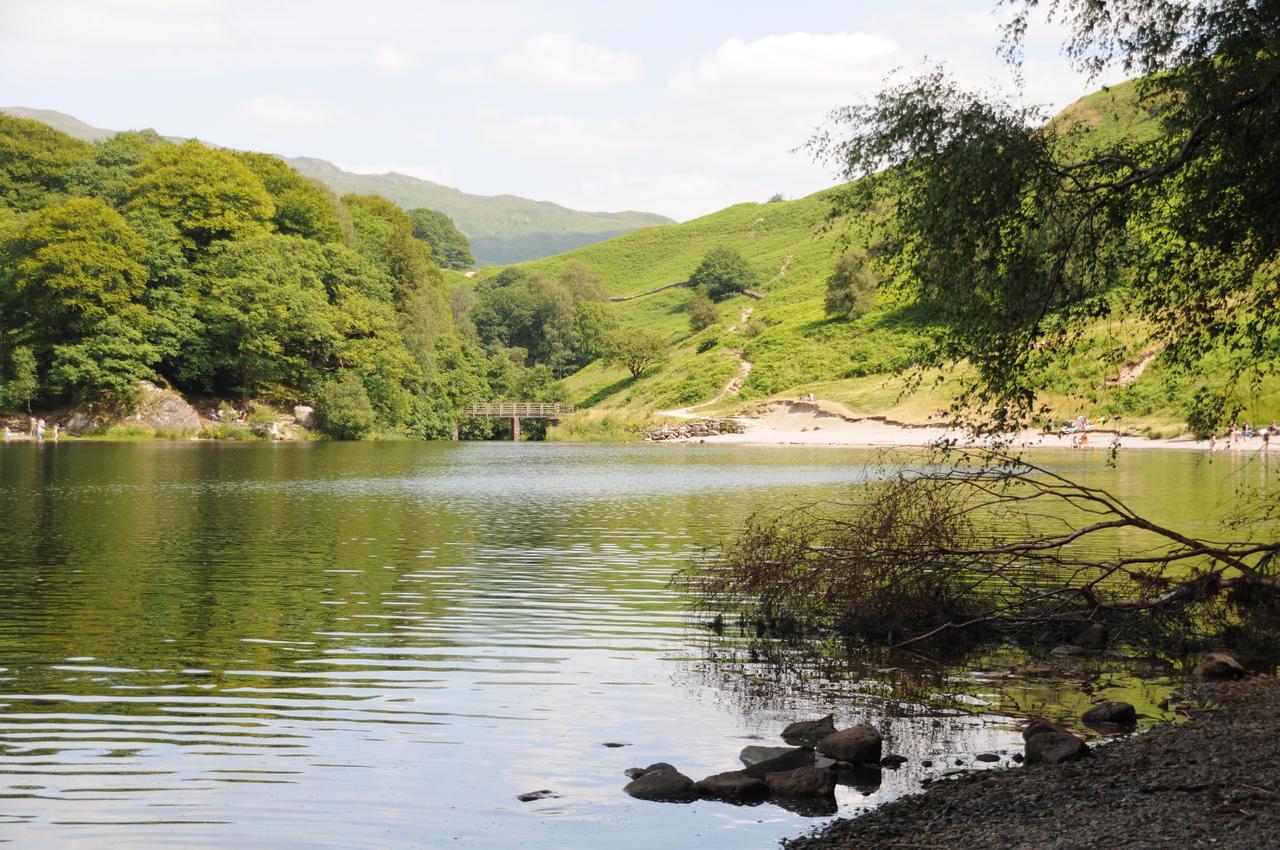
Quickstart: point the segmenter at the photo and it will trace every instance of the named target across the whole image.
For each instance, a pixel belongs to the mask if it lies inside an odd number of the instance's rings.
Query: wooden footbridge
[[[575,408],[571,405],[556,403],[520,402],[486,402],[467,405],[462,408],[462,416],[474,417],[511,418],[513,428],[513,440],[518,441],[520,437],[520,419],[542,419],[557,420],[563,415],[573,413]],[[455,422],[453,437],[455,441],[459,438],[457,426]]]

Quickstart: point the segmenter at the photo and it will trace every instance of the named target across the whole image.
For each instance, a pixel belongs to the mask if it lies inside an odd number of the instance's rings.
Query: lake
[[[648,848],[661,845],[763,849],[822,820],[776,807],[645,803],[624,796],[624,768],[665,760],[695,778],[733,768],[742,745],[774,743],[786,722],[833,712],[841,725],[865,719],[886,731],[886,750],[912,759],[903,769],[838,792],[840,809],[851,813],[919,787],[922,776],[987,750],[1007,758],[1021,747],[1016,719],[1034,713],[1069,719],[1102,695],[1129,699],[1151,720],[1180,673],[1165,666],[1079,661],[1089,669],[1031,676],[1018,653],[993,653],[958,671],[901,659],[794,658],[779,666],[733,637],[718,639],[699,627],[668,578],[725,536],[752,510],[838,495],[863,479],[868,453],[855,450],[633,445],[363,443],[66,443],[0,445],[0,840],[22,848]],[[1240,486],[1266,481],[1266,465],[1253,456],[1207,458],[1195,452],[1127,452],[1113,469],[1096,453],[1045,452],[1041,460],[1118,492],[1158,517],[1203,532]],[[560,797],[522,804],[517,794],[551,788]]]

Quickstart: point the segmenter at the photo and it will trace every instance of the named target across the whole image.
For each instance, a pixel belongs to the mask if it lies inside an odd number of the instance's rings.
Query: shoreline
[[[931,784],[927,791],[900,798],[864,815],[837,819],[805,835],[783,842],[784,850],[888,850],[892,848],[1002,848],[1006,850],[1077,849],[1123,845],[1132,849],[1208,846],[1245,849],[1280,846],[1280,788],[1276,786],[1274,765],[1280,754],[1280,719],[1273,708],[1280,697],[1280,682],[1269,675],[1221,685],[1202,685],[1202,693],[1221,704],[1211,709],[1195,710],[1186,723],[1163,725],[1095,747],[1088,758],[1062,765],[1046,764],[983,772]]]
[[[790,446],[856,448],[928,448],[950,440],[958,447],[983,445],[970,439],[965,432],[945,425],[912,425],[890,421],[882,416],[859,416],[832,402],[771,402],[760,414],[723,417],[742,426],[742,432],[658,440],[654,442],[703,443],[711,445]],[[1173,438],[1154,438],[1122,433],[1103,428],[1087,430],[1088,444],[1082,448],[1073,446],[1072,435],[1025,431],[1012,438],[1008,444],[1015,449],[1049,448],[1091,452],[1113,448],[1209,452],[1209,442],[1188,436]],[[1262,440],[1256,437],[1229,447],[1225,440],[1216,440],[1214,452],[1231,454],[1266,453]]]

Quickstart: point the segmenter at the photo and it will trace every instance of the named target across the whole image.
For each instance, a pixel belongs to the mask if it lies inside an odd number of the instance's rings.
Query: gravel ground
[[[856,819],[839,819],[813,834],[784,843],[785,850],[965,850],[983,848],[1046,850],[1233,848],[1256,850],[1280,847],[1280,680],[1259,676],[1242,682],[1204,687],[1202,694],[1222,703],[1213,710],[1198,711],[1185,724],[1165,726],[1094,749],[1091,758],[1061,766],[1042,765],[985,773],[933,785],[927,793],[906,797]]]

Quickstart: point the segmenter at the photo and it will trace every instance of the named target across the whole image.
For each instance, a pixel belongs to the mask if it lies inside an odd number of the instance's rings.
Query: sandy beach
[[[917,426],[893,422],[881,417],[859,416],[832,402],[816,401],[771,402],[759,415],[729,417],[742,426],[743,432],[698,438],[716,444],[775,445],[890,448],[895,447],[926,447],[953,440],[959,445],[975,445],[966,432],[943,425]],[[1210,443],[1188,437],[1172,439],[1155,439],[1099,428],[1088,431],[1087,450],[1106,450],[1118,441],[1121,448],[1208,451]],[[1073,448],[1073,436],[1026,431],[1012,441],[1016,448]],[[1235,451],[1256,451],[1262,449],[1262,440],[1256,437],[1249,441],[1238,443]],[[1217,440],[1216,451],[1228,451],[1226,440]]]

